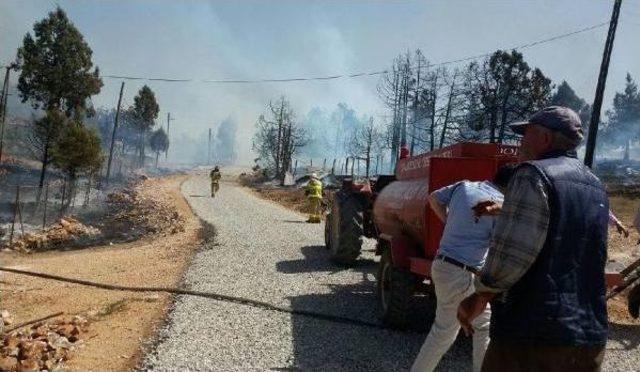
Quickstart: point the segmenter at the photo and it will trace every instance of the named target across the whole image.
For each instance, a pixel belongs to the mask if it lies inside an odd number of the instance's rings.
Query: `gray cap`
[[[570,108],[559,106],[549,106],[536,113],[527,121],[511,123],[509,127],[517,134],[523,135],[525,126],[533,124],[540,125],[550,130],[559,132],[571,139],[578,140],[583,140],[583,132],[581,120],[577,113]]]

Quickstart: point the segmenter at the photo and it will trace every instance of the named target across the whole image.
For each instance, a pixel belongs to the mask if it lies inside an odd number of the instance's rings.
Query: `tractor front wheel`
[[[356,196],[344,191],[340,191],[335,194],[330,215],[327,221],[328,226],[325,226],[325,232],[328,236],[327,245],[330,251],[331,260],[336,263],[342,265],[353,265],[360,254],[361,249],[363,242],[363,217],[364,207],[362,201]]]
[[[416,285],[416,279],[414,275],[406,269],[394,267],[390,249],[386,248],[382,253],[378,271],[377,286],[377,290],[380,312],[380,318],[385,325],[401,329],[407,328],[409,324],[409,317],[411,309],[411,299],[414,293]]]
[[[332,249],[331,248],[331,224],[332,226],[331,217],[331,213],[327,213],[325,223],[324,234],[325,248],[328,250]]]

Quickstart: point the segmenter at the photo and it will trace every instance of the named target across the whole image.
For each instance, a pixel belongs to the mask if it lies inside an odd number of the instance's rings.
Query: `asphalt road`
[[[359,265],[349,270],[331,265],[323,245],[323,224],[304,224],[305,216],[254,196],[250,191],[228,180],[224,181],[216,198],[210,198],[207,174],[199,173],[183,184],[183,192],[195,212],[216,228],[216,240],[202,249],[195,257],[184,278],[184,286],[191,289],[244,297],[301,310],[310,310],[376,322],[375,276],[376,266],[372,242],[367,243]],[[160,335],[160,339],[145,361],[145,368],[149,370],[265,371],[403,371],[409,368],[426,335],[420,332],[400,332],[332,322],[196,297],[178,296]],[[613,324],[605,370],[638,370],[640,330]],[[470,342],[461,336],[439,365],[441,371],[465,371],[471,369]],[[422,320],[418,308],[414,320],[418,326]]]

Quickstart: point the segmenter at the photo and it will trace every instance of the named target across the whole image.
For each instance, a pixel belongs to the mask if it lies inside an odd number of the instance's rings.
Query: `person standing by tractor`
[[[307,221],[309,223],[320,223],[322,219],[321,205],[323,198],[323,186],[316,173],[312,173],[309,181],[305,188],[305,194],[307,198],[308,202],[309,210],[309,217]]]
[[[460,329],[460,325],[456,317],[458,306],[464,298],[474,292],[473,284],[473,275],[484,263],[495,218],[491,216],[475,218],[472,208],[481,201],[490,200],[501,203],[503,197],[502,190],[506,187],[515,167],[507,164],[499,169],[492,182],[488,181],[479,182],[461,181],[437,190],[430,195],[429,202],[435,214],[445,225],[438,252],[431,269],[432,280],[435,287],[437,303],[435,320],[423,345],[411,368],[412,372],[433,371],[442,357],[454,342]],[[490,310],[486,309],[474,322],[473,349],[473,371],[480,371],[488,341]]]
[[[213,198],[218,191],[219,189],[219,183],[221,178],[221,174],[218,166],[215,166],[213,170],[210,172],[211,188],[211,197]]]
[[[463,328],[470,329],[472,320],[484,313],[487,302],[491,302],[490,342],[481,371],[600,371],[608,335],[605,275],[609,206],[607,194],[600,180],[577,158],[576,149],[584,137],[580,117],[572,109],[552,105],[533,115],[527,122],[511,124],[511,129],[522,136],[519,158],[521,163],[508,186],[501,212],[497,218],[486,262],[475,282],[475,293],[465,299],[458,308],[458,318]]]

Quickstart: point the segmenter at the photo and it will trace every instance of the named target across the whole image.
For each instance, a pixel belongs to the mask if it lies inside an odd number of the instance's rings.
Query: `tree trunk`
[[[497,116],[494,108],[491,112],[490,117],[490,143],[495,143],[496,139],[496,134]]]
[[[454,75],[450,89],[445,116],[443,123],[443,127],[441,133],[440,141],[439,144],[439,148],[443,147],[446,136],[446,133],[451,112],[452,107],[452,103],[454,92],[454,88],[455,80],[456,76]]]
[[[276,177],[281,178],[281,165],[282,137],[282,133],[284,102],[284,98],[282,98],[280,106],[280,111],[279,116],[277,120],[278,124],[278,130],[276,146],[275,169],[276,167]]]
[[[369,178],[370,168],[371,153],[370,146],[367,149],[366,158],[366,162],[365,166],[366,172],[366,178]]]
[[[50,145],[49,144],[50,140],[48,138],[45,144],[43,153],[41,161],[42,163],[39,182],[39,190],[42,190],[44,184],[49,158],[49,149]]]
[[[141,168],[144,168],[145,166],[145,139],[144,132],[141,137]]]
[[[431,117],[430,140],[430,151],[433,151],[435,147],[435,138],[436,118],[437,88],[438,76],[436,71],[433,83],[431,95],[430,109]]]
[[[156,152],[155,168],[157,169],[158,168],[158,164],[159,152]]]
[[[93,174],[90,173],[88,176],[87,185],[87,187],[83,204],[85,207],[89,204],[90,200],[91,185],[92,177],[93,179]]]

